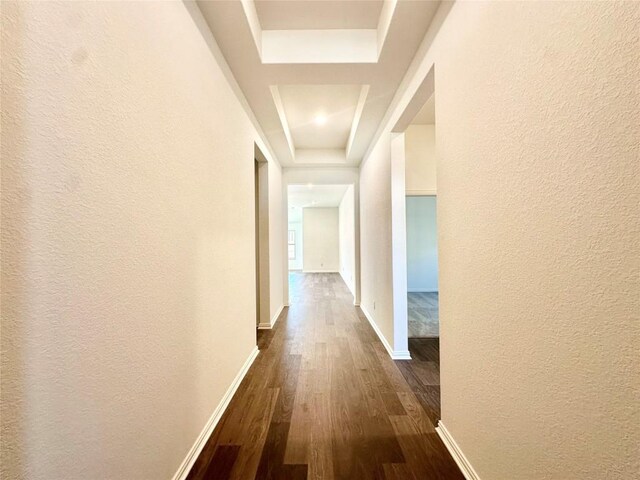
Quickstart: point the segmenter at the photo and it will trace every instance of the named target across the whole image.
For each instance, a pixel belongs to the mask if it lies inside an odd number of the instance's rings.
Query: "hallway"
[[[0,0],[0,480],[346,479],[351,480],[621,480],[640,479],[640,355],[640,90],[640,1],[218,0],[124,2]]]
[[[273,330],[258,331],[260,353],[190,473],[188,479],[249,479],[254,478],[313,479],[458,479],[463,477],[434,430],[439,414],[439,388],[437,339],[414,340],[411,344],[414,359],[409,362],[393,362],[364,316],[352,303],[352,297],[339,274],[314,274],[294,273],[290,275],[291,307],[283,312]]]

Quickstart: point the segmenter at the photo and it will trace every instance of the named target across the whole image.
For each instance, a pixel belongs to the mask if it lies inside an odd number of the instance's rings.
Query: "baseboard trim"
[[[282,312],[287,305],[282,304],[279,309],[270,321],[269,323],[259,323],[257,328],[261,330],[266,329],[272,329],[279,318]]]
[[[229,404],[243,379],[259,353],[258,347],[255,345],[249,356],[225,393],[222,399],[205,425],[203,429],[173,477],[173,480],[185,480],[194,464]]]
[[[330,270],[303,270],[303,273],[340,273],[338,272],[340,271],[328,269]]]
[[[467,480],[480,480],[479,476],[473,468],[471,464],[446,428],[442,421],[439,421],[436,430],[449,452]]]
[[[409,351],[394,351],[391,347],[388,342],[367,310],[361,305],[359,307],[364,314],[392,359],[395,360],[411,360],[411,357]]]
[[[409,288],[407,289],[408,293],[438,293],[438,290],[436,290],[425,288]]]
[[[409,351],[407,350],[403,351],[397,350],[399,351],[394,351],[392,358],[395,360],[411,360],[411,356]]]

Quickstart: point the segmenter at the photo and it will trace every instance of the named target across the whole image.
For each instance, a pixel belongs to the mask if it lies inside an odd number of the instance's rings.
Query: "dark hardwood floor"
[[[296,273],[291,275],[291,307],[284,311],[273,330],[259,331],[258,342],[260,352],[214,432],[190,472],[189,479],[287,479],[374,479],[379,480],[464,479],[434,429],[440,414],[438,339],[410,339],[411,361],[392,361],[361,311],[352,305],[352,296],[338,274],[310,274]]]

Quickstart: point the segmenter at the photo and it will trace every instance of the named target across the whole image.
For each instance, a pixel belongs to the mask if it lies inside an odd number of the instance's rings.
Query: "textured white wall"
[[[340,266],[339,271],[343,279],[352,293],[355,293],[355,207],[354,188],[351,184],[347,189],[339,206],[339,256]]]
[[[253,156],[256,133],[182,2],[111,2],[21,3],[2,2],[2,278],[2,479],[158,479],[171,478],[255,345],[255,288]]]
[[[389,120],[393,126],[426,73],[435,65],[437,128],[441,349],[442,420],[482,480],[542,479],[636,478],[640,469],[637,447],[640,443],[637,344],[640,332],[638,192],[640,43],[640,3],[549,2],[456,2]],[[388,286],[388,266],[372,253],[383,251],[391,236],[386,222],[388,143],[388,128],[361,170],[363,301],[379,294],[375,281]],[[374,224],[374,211],[382,221]]]
[[[407,287],[409,292],[438,292],[438,286],[437,224],[436,217],[436,196],[412,196],[406,198],[406,232],[407,254]]]
[[[303,208],[303,270],[309,272],[339,272],[339,236],[338,207],[330,207],[328,208]]]
[[[392,268],[391,255],[391,153],[390,134],[385,134],[380,139],[369,156],[361,166],[360,181],[360,207],[361,307],[370,315],[390,345],[394,345]]]
[[[411,125],[406,129],[405,136],[405,166],[406,170],[405,181],[406,190],[408,194],[436,194],[436,165],[435,142],[435,125]]]

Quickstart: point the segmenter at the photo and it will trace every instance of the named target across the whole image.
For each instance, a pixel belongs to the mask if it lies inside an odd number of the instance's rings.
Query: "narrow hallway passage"
[[[439,414],[439,392],[437,339],[425,339],[413,343],[414,361],[393,362],[363,315],[352,303],[352,297],[339,274],[291,273],[291,307],[283,312],[273,330],[259,331],[260,353],[192,470],[190,479],[366,479],[463,479],[462,475],[434,430]]]

